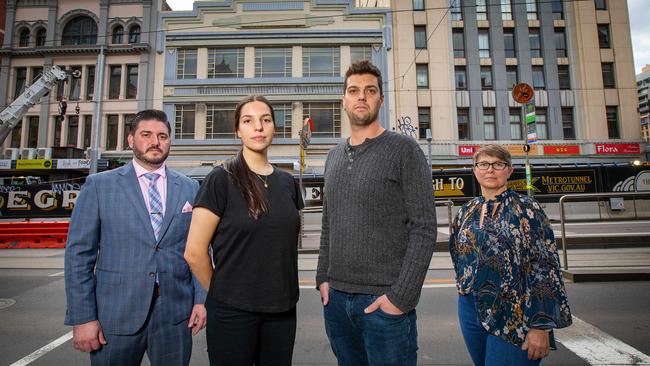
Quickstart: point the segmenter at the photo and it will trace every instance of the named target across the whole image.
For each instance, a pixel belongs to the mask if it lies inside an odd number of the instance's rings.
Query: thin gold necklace
[[[263,177],[256,173],[255,174],[263,183],[265,188],[268,188],[268,176],[264,176],[264,178],[261,178]]]

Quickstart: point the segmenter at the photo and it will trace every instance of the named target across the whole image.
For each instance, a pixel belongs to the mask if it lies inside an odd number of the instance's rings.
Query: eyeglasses
[[[491,167],[495,170],[499,171],[502,170],[506,169],[509,165],[509,164],[505,162],[498,161],[493,163],[485,162],[478,162],[474,164],[475,167],[480,170],[487,170]]]

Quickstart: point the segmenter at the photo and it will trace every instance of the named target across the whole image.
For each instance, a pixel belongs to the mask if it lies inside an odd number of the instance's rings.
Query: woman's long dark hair
[[[250,217],[257,219],[268,212],[269,208],[269,204],[267,196],[260,177],[249,168],[243,156],[243,150],[240,150],[236,156],[227,160],[223,166],[232,178],[234,183],[240,190],[246,203]],[[268,100],[264,97],[260,95],[249,95],[241,100],[236,107],[235,114],[235,132],[239,127],[242,107],[251,102],[258,101],[268,105],[275,128],[274,112],[273,108]]]

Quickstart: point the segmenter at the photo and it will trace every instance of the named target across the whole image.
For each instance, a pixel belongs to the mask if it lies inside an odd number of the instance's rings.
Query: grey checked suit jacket
[[[193,305],[204,303],[206,293],[194,278],[183,256],[192,213],[181,213],[186,202],[193,204],[198,187],[197,182],[167,168],[167,197],[165,214],[158,241],[155,237],[132,162],[117,169],[89,176],[86,180],[76,201],[71,219],[65,254],[65,278],[67,305],[65,325],[77,325],[98,319],[106,334],[130,335],[136,333],[145,322],[151,304],[156,272],[158,276],[162,301],[163,320],[176,324],[189,318]]]

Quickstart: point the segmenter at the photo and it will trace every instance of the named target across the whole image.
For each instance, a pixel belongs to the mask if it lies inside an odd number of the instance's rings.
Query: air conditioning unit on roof
[[[44,159],[48,160],[52,158],[52,149],[50,148],[38,148],[37,151],[37,158],[40,159]]]
[[[21,150],[21,159],[36,159],[36,149],[30,148],[26,148]]]

